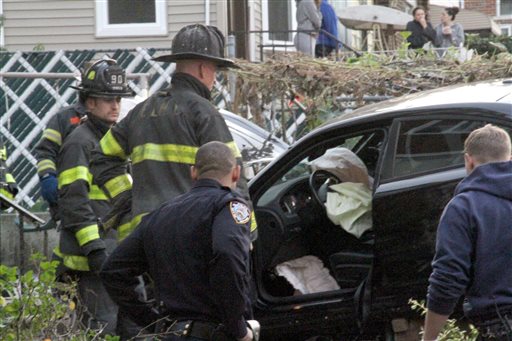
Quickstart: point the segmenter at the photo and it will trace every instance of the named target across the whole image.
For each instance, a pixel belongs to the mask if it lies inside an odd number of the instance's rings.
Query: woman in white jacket
[[[301,52],[310,56],[314,56],[314,50],[316,42],[316,37],[321,26],[322,18],[319,8],[313,0],[296,0],[297,9],[296,13],[297,27],[297,34],[295,35],[294,42],[296,49]]]

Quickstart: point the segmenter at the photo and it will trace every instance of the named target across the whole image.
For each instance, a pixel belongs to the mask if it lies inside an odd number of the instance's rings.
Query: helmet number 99
[[[122,84],[124,83],[124,79],[123,75],[111,75],[111,83],[114,84]]]

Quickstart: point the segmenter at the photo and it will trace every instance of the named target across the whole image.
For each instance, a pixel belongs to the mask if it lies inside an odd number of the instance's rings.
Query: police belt
[[[224,325],[211,322],[200,321],[194,320],[186,320],[184,321],[168,321],[165,330],[165,334],[171,334],[176,335],[184,338],[189,337],[197,338],[205,340],[214,341],[233,341],[236,339],[229,336],[224,332]]]

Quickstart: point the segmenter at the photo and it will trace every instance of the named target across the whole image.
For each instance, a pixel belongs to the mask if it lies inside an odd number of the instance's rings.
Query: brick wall
[[[496,0],[465,0],[464,3],[464,8],[467,9],[478,11],[486,14],[492,17],[496,16]]]

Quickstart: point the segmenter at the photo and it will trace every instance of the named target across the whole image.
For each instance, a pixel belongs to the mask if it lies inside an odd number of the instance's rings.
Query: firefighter
[[[9,200],[13,200],[18,191],[18,187],[14,178],[10,172],[6,164],[7,156],[7,152],[6,147],[0,135],[0,194]],[[5,209],[10,208],[5,203],[1,202],[0,207],[1,209]]]
[[[186,192],[193,185],[189,175],[189,168],[193,163],[198,148],[205,143],[215,140],[223,142],[232,149],[241,165],[241,155],[223,118],[210,101],[211,91],[215,81],[217,70],[236,67],[234,62],[224,57],[224,36],[216,27],[199,24],[193,24],[184,27],[177,33],[172,42],[172,54],[158,57],[156,61],[176,63],[176,71],[173,75],[170,87],[153,95],[145,101],[134,107],[122,121],[111,129],[100,142],[100,149],[93,151],[92,164],[96,181],[113,200],[114,209],[107,225],[117,227],[120,239],[126,237],[137,225],[143,216],[157,207],[166,200]],[[119,225],[119,219],[124,213],[130,215],[130,222]],[[127,160],[131,159],[133,183],[126,171]],[[247,194],[246,183],[241,182],[239,186]]]
[[[244,199],[233,190],[241,174],[231,150],[224,143],[213,141],[202,145],[197,152],[194,165],[191,169],[192,188],[186,193],[168,201],[144,218],[135,231],[126,238],[105,262],[100,275],[113,299],[136,320],[149,324],[157,317],[151,307],[140,300],[134,289],[137,276],[147,271],[155,281],[156,295],[161,301],[169,320],[156,332],[167,334],[162,340],[238,340],[249,341],[253,339],[252,330],[248,327],[246,318],[252,316],[249,296],[250,270],[250,229],[251,211]]]
[[[98,272],[108,253],[114,249],[117,243],[116,231],[102,229],[101,219],[110,209],[108,198],[96,184],[90,172],[89,166],[90,152],[115,122],[119,115],[121,97],[134,95],[128,90],[125,80],[125,71],[113,60],[100,60],[87,67],[83,72],[81,85],[77,89],[85,107],[86,117],[81,125],[75,129],[65,140],[59,153],[56,170],[58,175],[59,200],[58,211],[61,220],[60,243],[54,250],[55,258],[61,261],[58,272],[61,277],[77,280],[79,300],[86,307],[82,321],[89,327],[97,330],[103,327],[102,334],[114,334],[117,321],[117,306],[112,302],[98,278]]]
[[[63,108],[52,117],[43,133],[41,139],[35,149],[35,154],[37,161],[37,172],[40,180],[41,194],[44,200],[48,202],[52,219],[56,221],[59,221],[57,204],[58,196],[58,184],[56,163],[63,143],[67,137],[80,123],[82,118],[86,116],[85,99],[84,95],[80,92],[78,102],[73,105]],[[83,66],[87,67],[89,62]]]

